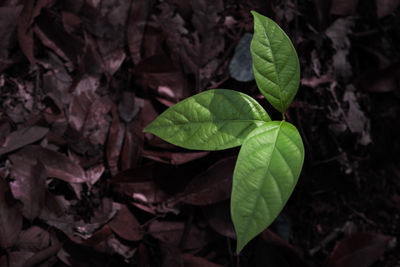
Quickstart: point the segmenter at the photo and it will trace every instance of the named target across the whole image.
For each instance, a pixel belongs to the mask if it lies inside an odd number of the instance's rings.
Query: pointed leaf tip
[[[271,104],[275,108],[283,114],[290,105],[298,89],[300,78],[300,66],[297,54],[291,41],[284,31],[272,20],[254,11],[250,11],[254,17],[254,33],[250,48],[253,60],[253,69],[256,82],[261,92]]]

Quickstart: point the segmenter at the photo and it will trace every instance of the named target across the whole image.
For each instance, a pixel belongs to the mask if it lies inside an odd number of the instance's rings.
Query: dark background
[[[290,1],[172,0],[159,1],[97,0],[0,0],[0,266],[342,266],[400,266],[400,257],[396,239],[399,235],[400,175],[399,159],[400,145],[399,87],[400,71],[400,0],[294,0]],[[234,79],[235,73],[246,69],[246,64],[229,67],[239,41],[246,32],[252,32],[253,22],[250,10],[255,10],[277,22],[292,40],[299,56],[302,71],[299,91],[285,118],[297,126],[304,140],[306,159],[297,187],[282,213],[270,228],[249,243],[240,255],[235,254],[235,236],[229,216],[229,202],[232,174],[238,148],[214,152],[190,151],[175,147],[149,134],[143,134],[142,129],[164,110],[180,100],[207,89],[224,88],[244,92],[258,100],[275,120],[280,118],[259,92],[254,81],[240,82]]]

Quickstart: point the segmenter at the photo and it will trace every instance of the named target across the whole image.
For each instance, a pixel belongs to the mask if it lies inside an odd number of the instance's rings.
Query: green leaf
[[[215,89],[206,91],[188,98],[176,104],[165,111],[155,120],[144,129],[144,132],[150,132],[172,144],[189,149],[200,150],[221,150],[241,145],[248,134],[258,126],[270,120],[270,118],[264,109],[252,98],[242,93],[236,91],[223,89]]]
[[[250,49],[253,60],[253,69],[256,82],[261,92],[271,104],[271,105],[282,113],[286,111],[293,99],[298,89],[300,77],[300,67],[297,54],[290,40],[283,30],[274,22],[268,18],[252,10],[254,18],[254,34]]]
[[[297,129],[290,123],[283,121],[268,122],[251,132],[242,145],[234,171],[232,195],[231,196],[231,214],[237,236],[237,253],[239,253],[248,242],[270,225],[279,214],[290,196],[296,184],[303,165],[304,155],[304,149],[301,137]]]

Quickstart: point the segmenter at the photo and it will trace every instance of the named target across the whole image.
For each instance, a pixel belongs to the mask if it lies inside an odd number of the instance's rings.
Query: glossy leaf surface
[[[248,242],[271,224],[281,211],[292,192],[296,184],[303,164],[304,156],[304,149],[301,137],[296,128],[290,123],[283,121],[268,122],[253,131],[245,140],[240,151],[234,172],[232,195],[231,196],[231,214],[237,236],[237,252],[239,253]]]
[[[170,143],[185,148],[199,150],[218,150],[225,149],[241,145],[244,140],[250,132],[270,119],[265,110],[252,98],[242,93],[236,91],[223,89],[215,89],[206,91],[188,98],[176,104],[168,109],[144,129],[144,132],[150,132]]]
[[[300,68],[297,54],[290,40],[283,30],[273,21],[266,17],[256,12],[252,11],[254,18],[254,34],[250,49],[253,60],[253,69],[256,82],[261,92],[271,104],[275,108],[282,113],[286,111],[293,99],[298,89],[300,77]]]

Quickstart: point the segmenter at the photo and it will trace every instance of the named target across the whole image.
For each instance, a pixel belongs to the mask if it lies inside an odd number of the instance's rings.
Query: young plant
[[[253,68],[255,79],[260,91],[272,106],[282,114],[282,121],[272,121],[267,113],[256,100],[245,94],[236,91],[224,89],[209,90],[185,99],[171,107],[164,112],[145,128],[143,132],[150,132],[174,145],[193,150],[221,150],[241,145],[233,176],[233,185],[231,197],[231,214],[237,237],[237,253],[239,253],[247,243],[271,224],[281,211],[295,187],[302,168],[304,157],[304,149],[301,137],[295,126],[285,121],[285,113],[299,88],[300,70],[297,54],[289,38],[277,24],[268,18],[252,10],[254,18],[254,35],[250,46],[253,62]]]

